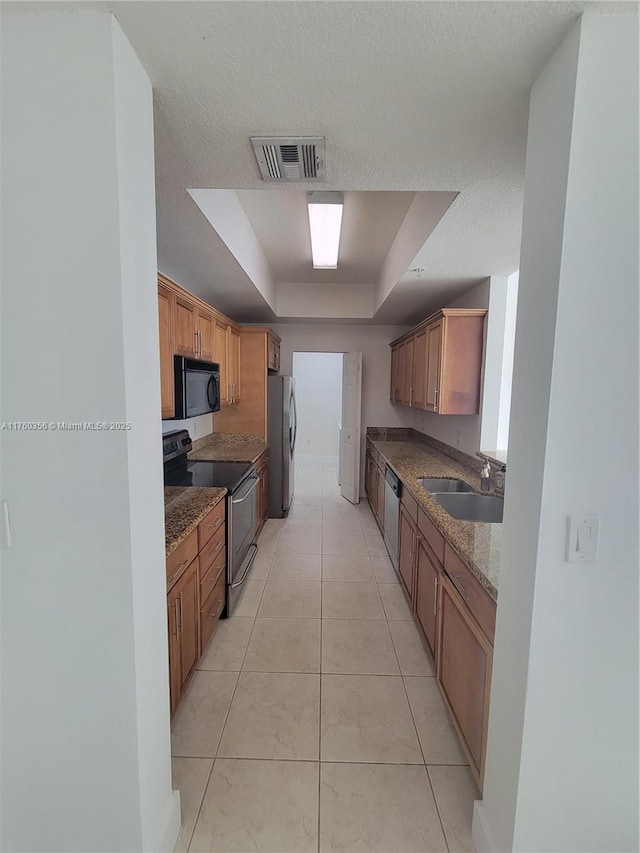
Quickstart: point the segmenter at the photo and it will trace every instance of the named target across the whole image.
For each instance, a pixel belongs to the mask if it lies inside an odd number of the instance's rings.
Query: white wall
[[[411,413],[408,409],[390,404],[390,342],[408,330],[407,326],[386,326],[306,323],[302,324],[277,324],[272,327],[282,339],[281,350],[281,374],[292,374],[292,352],[336,352],[363,351],[361,479],[364,483],[364,455],[366,426],[411,426]]]
[[[479,850],[554,851],[638,851],[638,833],[638,563],[639,374],[638,361],[638,180],[638,16],[584,16],[557,50],[533,87],[531,97],[509,457],[484,799],[474,818],[474,837]],[[567,515],[586,513],[601,516],[600,558],[594,563],[566,563],[564,557]]]
[[[2,554],[2,848],[6,850],[120,851],[170,849],[179,827],[179,802],[171,793],[162,483],[159,420],[159,389],[151,85],[111,16],[95,12],[29,11],[2,11],[2,205],[12,216],[2,216],[1,335],[1,406],[4,418],[14,421],[131,421],[132,431],[0,431],[2,497],[9,502],[13,547]]]
[[[440,415],[433,413],[410,410],[411,424],[414,428],[467,453],[473,455],[480,449],[481,415]],[[489,308],[489,297],[490,279],[486,279],[459,297],[447,307],[464,308]]]
[[[301,463],[310,462],[337,463],[339,426],[342,404],[342,366],[343,358],[341,353],[321,353],[293,352],[292,374],[296,381],[296,395],[298,422],[298,429],[296,449],[296,462]]]

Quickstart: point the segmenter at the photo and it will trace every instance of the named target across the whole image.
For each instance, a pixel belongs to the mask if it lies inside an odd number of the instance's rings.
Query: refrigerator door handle
[[[294,419],[293,430],[293,434],[290,443],[291,456],[293,457],[294,454],[297,436],[297,411],[295,397],[293,390],[291,393],[290,404],[292,404],[292,408]]]

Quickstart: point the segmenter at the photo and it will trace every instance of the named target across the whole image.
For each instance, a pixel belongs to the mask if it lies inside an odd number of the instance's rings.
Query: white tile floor
[[[263,530],[251,579],[233,616],[219,625],[174,720],[172,737],[174,784],[181,792],[183,826],[176,850],[191,853],[245,851],[300,853],[307,851],[351,851],[465,853],[474,849],[470,834],[473,800],[480,798],[435,682],[433,661],[416,628],[367,503],[354,507],[340,496],[333,467],[298,467],[294,504],[287,520],[269,520]]]

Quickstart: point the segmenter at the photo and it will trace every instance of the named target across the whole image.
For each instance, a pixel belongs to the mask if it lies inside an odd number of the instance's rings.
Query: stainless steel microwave
[[[219,364],[190,359],[180,356],[174,356],[175,406],[174,419],[184,419],[218,411],[220,410],[220,375]]]

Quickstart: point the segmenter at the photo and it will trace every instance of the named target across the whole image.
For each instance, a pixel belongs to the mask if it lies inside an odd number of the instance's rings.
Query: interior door
[[[355,504],[359,503],[360,467],[361,398],[362,372],[362,352],[343,353],[342,410],[342,427],[340,441],[342,462],[341,493],[346,499]]]

